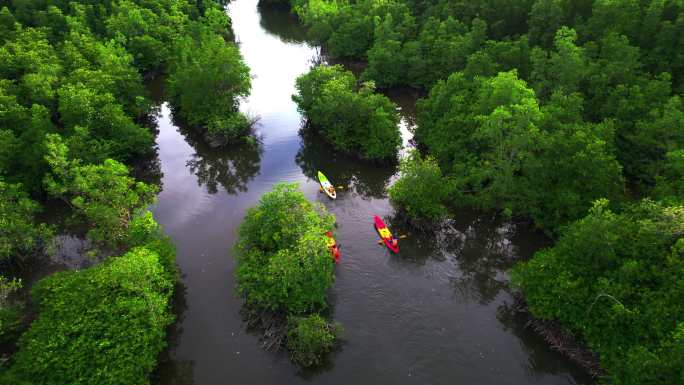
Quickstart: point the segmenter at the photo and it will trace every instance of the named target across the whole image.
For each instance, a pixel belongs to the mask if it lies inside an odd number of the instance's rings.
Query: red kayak
[[[327,245],[331,252],[331,254],[335,262],[335,263],[339,263],[341,257],[341,253],[339,249],[339,245],[333,237],[333,235],[331,231],[329,231],[324,234],[328,237],[327,241]]]
[[[374,223],[375,227],[383,241],[387,247],[389,249],[396,254],[399,250],[398,243],[398,239],[393,236],[383,221],[377,214],[374,218]]]

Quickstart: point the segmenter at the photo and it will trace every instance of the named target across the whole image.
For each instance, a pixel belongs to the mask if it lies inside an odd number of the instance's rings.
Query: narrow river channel
[[[173,124],[169,109],[163,104],[158,120],[159,134],[157,141],[164,185],[153,212],[177,246],[182,285],[177,312],[178,321],[169,342],[168,358],[162,362],[155,379],[156,384],[373,384],[491,384],[592,384],[581,372],[524,329],[521,321],[503,315],[499,308],[511,299],[506,289],[506,271],[518,257],[526,257],[548,242],[538,235],[486,216],[468,215],[457,219],[441,233],[420,236],[412,234],[403,242],[400,255],[391,255],[377,244],[371,215],[391,216],[392,211],[385,192],[396,172],[395,168],[365,165],[331,153],[325,145],[299,135],[302,118],[291,100],[295,79],[317,60],[320,49],[303,42],[303,32],[285,11],[257,10],[257,0],[235,0],[228,8],[241,51],[254,76],[251,96],[242,104],[243,111],[259,117],[260,146],[214,150]],[[345,327],[344,342],[325,368],[312,373],[300,373],[284,353],[262,351],[258,335],[248,332],[240,314],[242,302],[234,290],[232,245],[246,209],[256,204],[260,196],[280,181],[298,182],[309,199],[323,203],[336,216],[343,255],[331,293],[332,317]],[[334,202],[321,195],[313,178],[316,169],[321,169],[338,185],[348,186]],[[403,129],[410,123],[411,103],[398,96],[404,114]]]

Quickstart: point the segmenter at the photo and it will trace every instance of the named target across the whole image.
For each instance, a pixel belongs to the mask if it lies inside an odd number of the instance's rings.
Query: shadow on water
[[[500,306],[497,314],[497,318],[507,332],[509,332],[518,337],[521,342],[521,346],[527,357],[527,361],[524,366],[527,374],[531,377],[539,377],[546,375],[568,376],[568,366],[575,364],[568,363],[567,359],[559,353],[555,351],[550,351],[548,344],[536,333],[527,326],[529,319],[527,316],[510,310],[507,306]],[[578,385],[589,385],[595,383],[591,376],[577,366],[575,370],[574,378]]]
[[[188,307],[186,299],[187,290],[181,278],[176,284],[174,292],[172,311],[176,318],[175,322],[167,329],[167,339],[168,343],[167,347],[160,355],[158,361],[158,365],[152,376],[152,383],[156,383],[170,385],[194,385],[194,362],[190,360],[180,360],[174,357],[172,353],[179,344],[179,340],[183,332],[183,322]]]
[[[259,140],[221,147],[213,147],[209,145],[200,133],[185,126],[180,122],[174,119],[174,124],[178,127],[179,131],[184,137],[186,141],[195,151],[187,161],[186,166],[197,178],[198,186],[206,186],[207,193],[216,194],[220,186],[228,194],[235,195],[241,192],[246,192],[248,183],[259,174],[262,150]]]
[[[322,171],[334,184],[336,188],[343,186],[342,190],[353,193],[365,199],[386,197],[386,188],[396,171],[396,167],[379,167],[373,164],[361,161],[337,152],[318,135],[307,128],[301,130],[302,144],[296,156],[296,162],[302,170],[303,174],[313,180],[318,181],[317,172]]]
[[[270,4],[259,4],[258,8],[260,16],[260,26],[268,33],[278,37],[283,43],[301,43],[308,42],[306,29],[299,24],[297,16],[291,13],[289,7],[280,5]]]
[[[429,260],[450,263],[455,268],[449,274],[448,281],[461,298],[469,298],[484,306],[495,300],[500,293],[508,288],[508,277],[506,271],[522,259],[528,259],[536,250],[551,242],[524,225],[515,225],[496,216],[474,211],[460,210],[455,219],[445,220],[432,231],[416,231],[407,224],[405,220],[398,217],[385,218],[394,234],[405,238],[401,240],[401,251],[396,260],[423,265]]]

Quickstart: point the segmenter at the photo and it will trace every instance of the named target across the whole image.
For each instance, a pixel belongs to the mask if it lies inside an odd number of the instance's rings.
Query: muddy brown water
[[[169,340],[169,349],[154,378],[156,384],[425,384],[548,385],[592,383],[582,372],[523,328],[522,322],[499,311],[509,297],[506,271],[516,259],[528,257],[549,241],[528,229],[485,215],[461,213],[440,232],[418,235],[396,224],[394,232],[410,234],[401,244],[400,255],[390,255],[386,249],[376,244],[377,236],[372,226],[372,214],[391,217],[393,211],[385,194],[396,173],[395,167],[364,164],[334,153],[317,139],[299,136],[302,118],[291,99],[295,78],[320,59],[320,49],[305,42],[305,33],[285,10],[257,9],[257,0],[235,0],[228,8],[242,53],[254,76],[252,95],[240,106],[246,113],[260,117],[257,133],[261,138],[260,146],[213,149],[175,125],[166,103],[160,106],[157,141],[163,186],[153,213],[177,246],[182,279],[176,311],[179,318]],[[331,316],[345,327],[344,342],[325,367],[313,372],[300,372],[284,354],[261,350],[258,334],[248,332],[240,314],[242,300],[235,294],[233,243],[246,209],[252,206],[277,182],[297,182],[309,199],[323,203],[337,218],[337,233],[343,253],[330,294]],[[319,168],[337,185],[347,186],[333,202],[319,192],[314,177]],[[395,93],[391,95],[403,108],[402,132],[408,140],[414,97]]]

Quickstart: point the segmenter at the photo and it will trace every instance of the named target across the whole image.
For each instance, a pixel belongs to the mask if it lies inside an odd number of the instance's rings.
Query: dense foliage
[[[555,228],[583,215],[592,200],[604,196],[614,199],[620,192],[612,158],[619,162],[620,172],[632,191],[640,195],[655,194],[662,196],[677,188],[669,183],[676,174],[676,153],[684,147],[684,106],[679,95],[683,88],[682,54],[684,46],[684,6],[678,1],[579,2],[551,0],[509,2],[435,0],[420,2],[409,0],[377,1],[292,0],[291,5],[314,39],[324,44],[330,55],[367,60],[368,64],[362,77],[382,87],[405,85],[432,90],[431,99],[419,108],[422,118],[418,123],[418,143],[437,159],[445,174],[465,186],[462,191],[471,191],[470,184],[483,184],[498,191],[495,196],[481,194],[479,188],[466,200],[490,208],[493,200],[503,200],[497,207],[507,208],[510,213],[531,216],[543,228]],[[527,117],[545,138],[538,138],[534,129],[518,133],[519,145],[541,141],[545,149],[536,154],[531,166],[535,171],[554,170],[560,164],[558,156],[570,157],[574,163],[564,165],[560,175],[539,176],[557,185],[555,194],[545,194],[536,184],[519,203],[512,203],[510,195],[522,187],[473,169],[471,155],[484,162],[489,157],[473,133],[472,123],[462,126],[464,116],[478,117],[491,114],[505,103],[512,107],[518,102],[490,99],[491,105],[470,109],[471,101],[487,83],[483,79],[501,79],[501,72],[511,74],[515,69],[518,80],[526,82],[527,94],[519,94],[531,114],[537,108],[543,113]],[[567,179],[582,178],[589,171],[578,169],[597,154],[601,175],[591,180],[588,186]],[[517,177],[519,166],[499,164],[495,166]],[[538,203],[557,197],[548,207],[538,207]],[[525,155],[510,147],[520,162]],[[463,145],[471,146],[465,155],[459,153]],[[607,187],[595,190],[602,180]],[[504,181],[509,191],[501,191]]]
[[[117,240],[119,248],[130,250],[121,257],[111,257],[101,264],[82,271],[57,273],[41,280],[32,289],[32,296],[38,307],[38,318],[20,339],[18,352],[14,355],[9,370],[0,377],[0,382],[10,384],[28,384],[39,378],[49,384],[147,384],[158,355],[165,345],[166,328],[172,321],[170,302],[178,275],[175,258],[175,249],[149,211],[139,212],[130,218],[123,236]],[[0,301],[0,337],[18,322],[21,316],[18,311],[20,305]],[[113,211],[102,202],[98,206],[107,213]],[[7,282],[0,282],[0,295],[5,289]],[[14,322],[5,326],[4,322]]]
[[[415,138],[421,152],[438,162],[429,167],[413,158],[404,163],[426,173],[436,186],[442,178],[449,187],[448,196],[442,200],[435,194],[412,194],[408,186],[420,186],[418,171],[405,172],[391,192],[395,205],[415,218],[427,215],[415,207],[438,211],[441,204],[473,206],[531,218],[537,226],[562,237],[557,246],[537,254],[534,259],[514,272],[536,316],[556,321],[580,335],[599,353],[605,366],[618,384],[671,384],[683,382],[684,335],[681,296],[681,205],[684,199],[684,65],[684,2],[671,0],[612,1],[527,0],[523,1],[409,0],[291,0],[291,7],[309,29],[310,37],[323,44],[329,55],[367,61],[362,78],[384,88],[403,85],[429,90],[429,96],[419,103]],[[634,205],[628,201],[648,196],[659,201]],[[632,207],[613,214],[603,198],[609,199],[612,208]]]
[[[46,187],[50,194],[64,199],[72,205],[75,216],[82,216],[89,227],[88,237],[93,241],[112,248],[119,246],[126,239],[129,223],[133,217],[152,203],[157,188],[135,180],[128,175],[128,170],[126,166],[112,159],[107,159],[101,164],[81,164],[80,160],[68,160],[68,148],[57,134],[48,135],[47,144],[48,152],[46,158],[53,172],[46,174]]]
[[[594,124],[585,122],[580,115],[581,99],[578,95],[554,94],[548,104],[540,107],[534,91],[513,71],[500,73],[495,77],[481,77],[469,78],[459,71],[433,87],[428,98],[419,103],[420,109],[417,121],[416,138],[439,162],[443,170],[454,179],[455,187],[452,198],[455,204],[504,209],[509,212],[530,215],[541,228],[554,229],[582,216],[593,200],[604,197],[619,198],[623,188],[620,166],[612,153],[613,127],[609,122]]]
[[[291,317],[288,323],[289,330],[286,337],[286,346],[292,351],[294,361],[304,366],[315,365],[330,350],[335,338],[333,330],[315,313],[327,307],[327,291],[333,281],[333,261],[326,243],[326,232],[332,230],[335,217],[327,213],[322,205],[311,203],[298,189],[296,184],[276,184],[272,191],[263,195],[256,207],[250,208],[238,231],[239,238],[235,247],[237,264],[236,277],[239,292],[245,296],[247,304],[260,311],[268,311],[293,316],[309,316],[305,318]]]
[[[39,316],[25,335],[2,383],[146,383],[164,342],[165,328],[170,321],[169,300],[177,276],[174,247],[146,208],[153,202],[158,187],[135,181],[126,165],[154,153],[154,135],[148,124],[153,111],[142,80],[169,70],[175,107],[192,124],[213,132],[244,134],[230,129],[244,125],[245,118],[236,114],[236,98],[249,91],[249,75],[232,40],[230,21],[218,1],[161,0],[100,2],[84,1],[26,1],[0,1],[0,226],[0,268],[40,253],[52,230],[35,219],[45,198],[61,198],[71,210],[73,220],[66,223],[72,231],[84,229],[95,248],[89,251],[105,263],[81,272],[61,273],[39,282],[33,292]],[[6,300],[8,291],[16,290],[17,281],[0,276],[0,339],[4,339],[21,318],[21,304]],[[198,86],[216,96],[198,98],[191,107],[185,97],[196,98]],[[189,84],[186,69],[202,76]],[[215,109],[209,118],[204,112]]]
[[[521,287],[533,314],[544,319],[557,319],[572,331],[584,337],[591,348],[599,353],[602,364],[613,377],[613,383],[629,385],[646,384],[676,384],[684,380],[684,308],[681,300],[684,293],[684,207],[663,205],[647,200],[618,214],[610,211],[604,199],[594,205],[587,216],[571,225],[554,247],[539,252],[528,262],[518,265],[512,272],[513,281]]]
[[[250,122],[238,109],[238,98],[248,96],[250,89],[250,80],[249,69],[243,62],[240,52],[235,44],[226,42],[225,37],[217,34],[216,30],[230,31],[229,20],[225,13],[214,10],[220,14],[212,13],[205,14],[205,19],[214,19],[213,23],[197,23],[192,26],[194,36],[187,36],[175,42],[175,54],[169,77],[167,81],[169,94],[173,100],[179,116],[193,126],[205,128],[210,136],[219,136],[227,142],[232,142],[249,134]]]
[[[322,364],[325,356],[332,351],[335,346],[336,335],[339,333],[338,326],[329,324],[324,318],[317,314],[313,314],[306,317],[291,317],[288,322],[287,346],[291,353],[293,361],[304,367],[318,366]]]
[[[22,189],[20,185],[4,183],[0,178],[0,264],[15,261],[29,255],[41,246],[50,235],[49,229],[44,225],[35,223],[34,217],[39,209],[38,203],[30,199]]]
[[[401,176],[389,189],[389,198],[391,203],[407,214],[409,218],[420,220],[436,221],[445,216],[447,212],[444,203],[447,198],[449,186],[447,180],[443,178],[441,170],[435,160],[430,157],[422,158],[417,151],[412,151],[406,158],[402,159],[400,166]]]
[[[666,156],[666,160],[663,166],[663,170],[656,178],[656,184],[654,190],[654,196],[668,202],[680,204],[684,204],[684,149],[670,152]]]
[[[249,210],[238,231],[239,239],[236,246],[238,267],[235,274],[240,292],[245,295],[247,302],[258,307],[295,314],[306,313],[326,306],[326,293],[333,280],[333,269],[330,252],[326,245],[325,232],[331,230],[335,218],[326,212],[322,206],[309,202],[294,184],[278,184],[269,192],[262,196],[258,205]]]
[[[95,4],[77,0],[66,2],[22,1],[1,3],[0,13],[0,112],[0,173],[8,183],[20,182],[31,193],[42,192],[42,176],[49,168],[44,158],[46,151],[44,143],[46,134],[59,132],[73,154],[86,163],[99,163],[109,158],[123,162],[152,152],[154,134],[140,123],[151,107],[144,90],[141,78],[171,68],[174,100],[192,123],[205,125],[213,131],[235,126],[227,123],[247,120],[235,114],[235,98],[249,91],[248,71],[233,43],[229,18],[215,1],[192,2],[184,0],[129,1]],[[208,87],[202,91],[214,93],[214,97],[197,97],[197,87]],[[197,77],[193,87],[187,83],[187,70]],[[218,102],[222,106],[209,116],[206,111],[215,108]],[[186,104],[187,97],[196,101]]]
[[[11,295],[22,287],[22,282],[18,279],[9,279],[1,275],[0,276],[0,343],[4,343],[13,337],[19,327],[21,321],[23,305],[16,301],[12,301],[10,298]]]
[[[124,255],[84,271],[57,273],[41,281],[32,288],[33,296],[39,308],[40,316],[20,339],[20,351],[14,356],[14,364],[2,379],[4,384],[22,384],[35,383],[36,379],[45,384],[147,384],[149,375],[156,364],[157,356],[165,345],[165,329],[173,320],[168,306],[174,283],[165,273],[158,254],[153,250],[142,247],[133,249]]]
[[[374,92],[374,84],[367,82],[358,86],[354,75],[340,66],[321,65],[298,78],[296,82],[297,94],[293,98],[301,112],[306,116],[310,125],[320,132],[323,138],[339,150],[371,160],[395,160],[397,151],[402,142],[397,126],[399,119],[395,105],[385,96]]]

